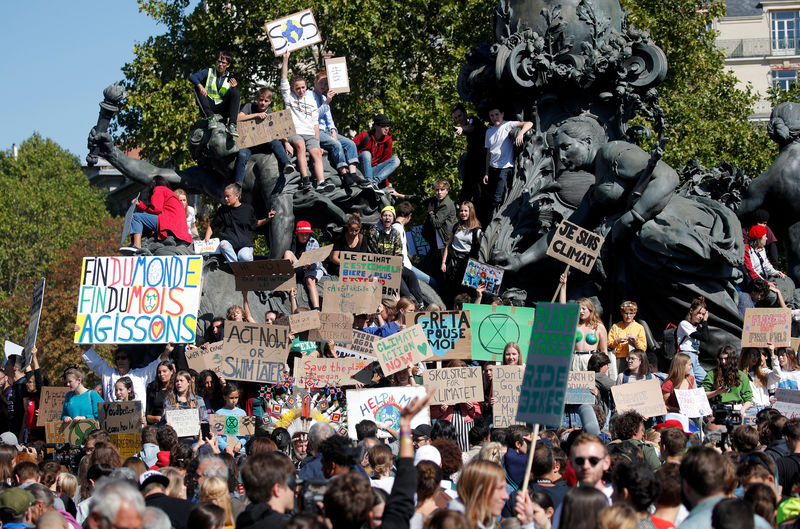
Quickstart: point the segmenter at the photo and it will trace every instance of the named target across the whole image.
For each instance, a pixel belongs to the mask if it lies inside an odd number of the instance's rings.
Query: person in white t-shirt
[[[483,180],[484,185],[488,185],[488,195],[491,200],[492,209],[496,208],[502,201],[507,181],[513,167],[513,145],[521,146],[526,132],[532,128],[533,123],[526,121],[504,121],[504,112],[496,107],[489,110],[489,118],[492,126],[486,131],[485,148],[487,149],[485,174]],[[510,132],[517,127],[522,127],[516,136],[514,144],[511,143]]]

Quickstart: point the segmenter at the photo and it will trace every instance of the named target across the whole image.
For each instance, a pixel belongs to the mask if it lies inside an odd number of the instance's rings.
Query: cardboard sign
[[[137,195],[130,205],[126,211],[120,242],[120,246],[124,246],[126,240],[130,233],[131,229],[133,216],[136,210],[139,199],[141,193],[137,193]]]
[[[329,58],[325,59],[326,70],[328,78],[328,88],[338,94],[350,92],[349,80],[346,61],[346,57],[338,57],[336,58]]]
[[[225,336],[222,349],[214,358],[214,363],[220,367],[217,373],[227,379],[265,383],[277,383],[280,378],[289,350],[289,330],[286,326],[225,321]]]
[[[562,220],[556,230],[553,238],[547,250],[547,255],[565,263],[586,273],[590,273],[600,252],[604,239],[599,235],[583,228],[566,220]]]
[[[470,258],[467,264],[462,282],[463,285],[474,288],[481,286],[485,287],[487,293],[495,295],[499,294],[501,284],[504,272],[504,269],[491,266]]]
[[[196,337],[197,316],[202,288],[202,256],[171,255],[167,256],[87,257],[83,259],[76,322],[79,329],[74,336],[75,343],[98,344],[193,343]]]
[[[326,386],[354,386],[357,382],[365,385],[370,383],[372,378],[372,366],[373,360],[368,360],[356,358],[306,358],[295,358],[293,374],[295,378],[310,378],[320,381],[315,387]]]
[[[381,425],[398,431],[401,410],[406,406],[416,397],[423,398],[427,390],[421,386],[408,386],[406,387],[391,387],[346,391],[348,436],[352,439],[356,440],[356,424],[366,419],[374,422],[379,426],[378,437],[383,438],[389,437],[388,433],[380,429]],[[422,424],[430,424],[429,407],[424,407],[411,421],[412,429]]]
[[[520,394],[525,370],[525,366],[521,365],[497,365],[491,367],[492,371],[492,396],[495,400],[493,407],[493,426],[496,428],[503,428],[517,423],[516,419]]]
[[[527,362],[521,390],[517,415],[517,421],[533,424],[555,425],[560,423],[564,411],[565,395],[579,315],[579,305],[573,304],[537,303]]]
[[[45,287],[45,280],[43,277],[36,285],[33,291],[31,307],[29,313],[29,322],[25,340],[23,345],[25,366],[30,365],[33,347],[35,346],[41,314]]]
[[[423,225],[419,225],[413,227],[407,231],[407,246],[410,255],[426,255],[430,250],[430,246],[422,235]]]
[[[45,425],[46,443],[68,443],[79,446],[83,445],[84,439],[87,434],[99,428],[99,424],[97,420],[91,419],[76,420],[66,424],[61,421],[49,422]]]
[[[218,436],[226,435],[241,436],[250,436],[255,435],[256,423],[257,416],[238,416],[218,414],[210,414],[209,421],[211,432]]]
[[[418,363],[424,360],[433,353],[426,339],[422,326],[418,324],[378,341],[374,343],[375,352],[385,376],[386,376]]]
[[[422,373],[425,388],[434,388],[435,392],[430,404],[452,404],[482,402],[484,398],[484,393],[482,371],[480,366],[470,366],[466,367],[457,367],[427,370]]]
[[[221,352],[224,346],[224,342],[220,341],[211,343],[206,347],[199,347],[187,348],[185,352],[185,356],[190,369],[200,372],[204,370],[210,370],[215,371],[219,376],[221,369]]]
[[[101,428],[111,433],[120,434],[141,433],[142,427],[141,421],[142,415],[142,403],[139,401],[111,401],[109,402],[100,402],[98,408],[98,417]]]
[[[343,251],[341,255],[340,280],[344,282],[353,282],[376,281],[381,284],[383,297],[394,297],[399,295],[403,268],[402,256],[392,256],[357,252]]]
[[[379,339],[378,337],[372,334],[353,329],[352,332],[352,340],[347,349],[368,356],[375,357],[375,349],[374,345]]]
[[[355,358],[367,360],[371,362],[376,362],[378,361],[377,357],[357,352],[339,345],[335,345],[334,351],[339,358]]]
[[[36,425],[40,427],[44,426],[49,422],[59,421],[61,419],[66,393],[70,390],[66,387],[46,387],[41,388],[40,398],[38,410],[38,415]]]
[[[791,337],[791,347],[793,351],[797,352],[800,347],[800,338]]]
[[[188,437],[197,436],[200,431],[200,425],[199,408],[191,408],[189,409],[165,410],[166,422],[175,429],[178,437]]]
[[[708,416],[712,413],[712,410],[705,392],[704,388],[686,389],[685,390],[675,389],[674,392],[680,408],[680,412],[690,418],[696,418]]]
[[[333,249],[333,245],[327,245],[322,247],[317,248],[303,252],[297,261],[291,266],[295,269],[326,260],[330,255]]]
[[[800,418],[800,391],[781,388],[777,388],[775,395],[778,401],[773,404],[773,408],[779,411],[783,415],[789,419]]]
[[[413,312],[413,323],[422,325],[426,338],[434,353],[434,357],[428,360],[442,361],[454,359],[472,359],[472,336],[470,320],[470,313],[466,311],[441,311],[439,312]]]
[[[211,238],[207,240],[198,239],[193,241],[193,252],[198,255],[203,254],[213,254],[217,252],[220,242],[220,238]]]
[[[118,450],[123,460],[136,455],[142,450],[142,445],[141,434],[135,433],[129,433],[125,434],[110,434],[111,442]]]
[[[523,364],[526,360],[530,344],[531,330],[534,318],[534,309],[527,307],[499,306],[468,304],[464,304],[463,309],[469,312],[472,334],[472,359],[476,360],[497,361],[502,361],[503,350],[508,342],[517,342],[520,346]]]
[[[296,134],[296,130],[292,119],[290,110],[277,111],[269,112],[266,118],[241,121],[237,122],[237,129],[239,136],[237,143],[240,149],[247,148],[268,143],[272,141],[290,137]]]
[[[353,326],[354,316],[350,313],[318,312],[320,325],[318,329],[313,329],[309,331],[309,339],[313,341],[323,341],[332,340],[335,342],[345,344],[352,342],[353,336]]]
[[[646,380],[613,386],[611,390],[618,414],[628,410],[635,410],[645,417],[654,417],[663,415],[667,412],[660,386],[660,381],[655,377],[649,380]]]
[[[595,397],[590,390],[595,387],[595,372],[591,371],[571,371],[568,377],[567,388],[565,398],[565,404],[595,404]]]
[[[374,314],[382,299],[382,288],[380,283],[374,282],[354,283],[340,281],[328,281],[324,283],[324,292],[322,308],[322,312],[330,312],[360,314]]]
[[[748,308],[745,312],[742,337],[742,347],[766,347],[769,342],[776,347],[791,347],[791,308]]]
[[[281,56],[287,52],[291,52],[321,42],[321,37],[311,9],[307,9],[266,23],[266,31],[276,56]]]
[[[240,291],[284,291],[288,292],[297,287],[296,277],[293,275],[288,276],[282,275],[271,275],[267,276],[235,276],[235,290]]]
[[[287,259],[263,259],[249,262],[233,262],[229,263],[234,275],[239,276],[259,276],[282,275],[294,275],[294,270],[291,262]]]
[[[319,311],[315,310],[311,310],[289,315],[288,316],[290,332],[295,334],[312,329],[319,329],[320,325]]]

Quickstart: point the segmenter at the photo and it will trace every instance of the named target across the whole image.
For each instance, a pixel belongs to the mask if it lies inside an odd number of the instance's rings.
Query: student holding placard
[[[126,376],[122,376],[114,385],[114,389],[116,401],[124,402],[137,400],[134,390],[133,383],[130,377]],[[142,413],[141,422],[142,426],[146,426],[146,420],[144,414],[145,409],[141,409]]]
[[[463,452],[466,452],[469,448],[468,435],[474,423],[475,418],[482,416],[482,409],[481,402],[464,402],[455,404],[435,404],[430,407],[431,420],[446,420],[451,422],[455,429],[456,435],[456,441]],[[452,360],[445,363],[446,368],[466,367],[466,363],[462,360]]]
[[[89,390],[83,386],[83,381],[85,377],[84,371],[78,368],[73,367],[66,370],[64,374],[64,379],[66,386],[71,390],[66,394],[62,414],[62,419],[64,423],[68,424],[75,420],[86,419],[98,419],[98,404],[104,400],[98,393],[93,390]]]
[[[639,349],[633,349],[628,355],[626,360],[627,368],[618,375],[616,383],[617,385],[651,379],[653,376],[650,372],[650,367],[648,358],[646,353]]]
[[[336,265],[336,270],[330,270],[334,274],[339,274],[339,268],[341,265],[341,252],[366,252],[365,236],[362,232],[362,223],[360,214],[354,213],[348,217],[341,236],[335,240],[330,260]]]
[[[662,383],[661,387],[666,407],[668,412],[677,413],[681,412],[674,390],[683,390],[694,389],[696,386],[696,381],[692,373],[693,366],[691,358],[687,355],[683,353],[677,353],[673,358],[670,366],[668,378]]]
[[[198,398],[193,390],[193,383],[191,375],[188,371],[178,371],[174,380],[173,391],[169,393],[165,401],[162,419],[162,424],[167,424],[167,412],[171,410],[197,409],[198,413],[198,419],[200,423],[208,423],[208,419],[207,410],[202,399]]]
[[[291,263],[295,263],[301,257],[304,252],[313,250],[321,247],[315,238],[309,221],[298,221],[296,225],[295,235],[291,249],[285,252],[283,258],[288,259]],[[302,275],[302,281],[306,286],[309,298],[311,309],[316,310],[320,310],[319,297],[317,286],[318,283],[326,273],[321,262],[316,262],[305,266],[297,271],[298,278]]]
[[[24,429],[22,440],[23,443],[30,443],[37,440],[45,441],[45,433],[44,428],[37,428],[37,416],[43,384],[43,380],[37,356],[37,349],[34,345],[31,350],[31,364],[25,369],[26,377],[25,388],[23,400],[23,405],[25,410]]]
[[[228,382],[223,391],[224,406],[216,411],[216,414],[221,415],[239,417],[247,416],[247,412],[238,406],[240,395],[239,387],[236,383]],[[244,448],[249,437],[245,436],[237,436],[235,444],[233,448],[233,453],[244,453]],[[224,451],[228,444],[228,435],[217,435],[219,450]]]
[[[685,319],[681,321],[676,332],[676,338],[679,351],[689,356],[692,362],[693,373],[695,380],[704,380],[706,372],[699,362],[699,358],[700,342],[708,340],[708,321],[709,315],[704,297],[700,296],[692,301],[687,315]]]

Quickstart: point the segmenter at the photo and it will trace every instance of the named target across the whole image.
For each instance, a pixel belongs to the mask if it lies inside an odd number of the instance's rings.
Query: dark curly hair
[[[444,479],[449,479],[451,475],[460,470],[463,464],[462,453],[458,446],[455,442],[448,439],[439,438],[431,442],[431,445],[435,447],[441,455],[441,466]]]
[[[638,433],[640,426],[644,421],[643,416],[634,410],[629,410],[619,415],[614,422],[614,427],[613,427],[615,439],[624,440],[631,439]]]

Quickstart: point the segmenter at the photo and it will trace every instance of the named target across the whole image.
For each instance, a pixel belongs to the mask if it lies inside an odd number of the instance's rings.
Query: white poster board
[[[328,76],[328,88],[338,94],[350,92],[349,80],[346,61],[346,57],[338,57],[336,58],[329,58],[325,60],[327,74]]]
[[[399,430],[400,411],[416,397],[423,398],[427,390],[421,386],[408,386],[406,387],[388,387],[346,391],[347,407],[348,436],[352,439],[356,439],[356,425],[365,419],[375,422],[379,426],[378,437],[385,438],[389,437],[388,433],[380,429],[381,425],[395,430]],[[412,428],[422,424],[430,424],[429,408],[425,406],[411,421]]]
[[[674,392],[680,408],[680,412],[690,418],[697,418],[711,415],[712,410],[705,392],[704,388],[686,389],[685,390],[675,389]]]
[[[321,36],[316,22],[310,8],[266,23],[266,31],[276,56],[280,56],[293,51],[321,42]]]
[[[192,409],[170,410],[166,410],[166,422],[175,429],[178,437],[187,437],[199,435],[200,429],[199,408],[190,408]]]

